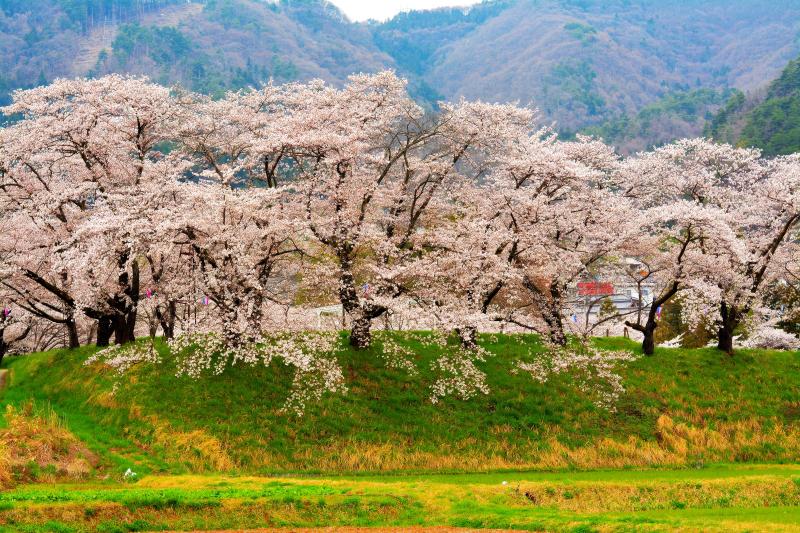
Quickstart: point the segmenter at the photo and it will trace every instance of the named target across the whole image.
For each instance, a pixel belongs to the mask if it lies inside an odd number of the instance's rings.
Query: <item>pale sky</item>
[[[336,5],[353,21],[365,21],[369,19],[385,20],[402,11],[430,9],[447,6],[468,6],[479,2],[477,0],[330,0]]]

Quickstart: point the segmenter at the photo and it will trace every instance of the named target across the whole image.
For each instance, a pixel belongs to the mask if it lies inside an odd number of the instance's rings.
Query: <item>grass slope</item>
[[[114,392],[116,378],[107,368],[83,366],[93,348],[40,354],[9,359],[10,381],[0,401],[19,410],[33,400],[38,409],[52,409],[67,428],[98,457],[97,472],[117,479],[129,467],[141,475],[151,473],[232,472],[265,475],[280,473],[461,472],[515,469],[579,469],[680,466],[738,462],[790,462],[800,456],[800,358],[797,353],[742,351],[732,358],[712,349],[691,350],[659,349],[654,357],[643,357],[623,370],[627,391],[613,413],[597,407],[565,376],[540,385],[527,374],[513,372],[516,360],[529,358],[529,351],[539,349],[535,336],[500,336],[482,339],[485,346],[495,355],[480,365],[487,374],[491,392],[466,401],[452,398],[435,405],[429,401],[434,350],[405,339],[418,356],[420,372],[416,375],[385,367],[377,353],[346,351],[340,356],[350,391],[344,395],[328,395],[310,406],[302,418],[281,412],[292,374],[282,366],[230,368],[221,375],[198,379],[176,378],[174,364],[166,353],[163,365],[144,365],[122,378]],[[623,339],[603,339],[598,342],[612,348],[637,348]]]

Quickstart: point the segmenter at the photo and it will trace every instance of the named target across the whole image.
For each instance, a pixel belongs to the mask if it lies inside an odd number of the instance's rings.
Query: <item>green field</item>
[[[87,529],[105,531],[305,526],[450,526],[476,528],[582,531],[609,530],[670,530],[681,527],[696,530],[787,530],[800,524],[800,468],[787,466],[726,466],[700,470],[632,472],[470,474],[323,478],[275,478],[208,476],[151,476],[133,485],[87,483],[79,485],[29,485],[0,495],[4,519],[25,531],[70,531]]]
[[[598,406],[565,375],[541,385],[524,373],[512,373],[515,362],[540,349],[531,336],[495,336],[481,339],[493,356],[479,366],[488,374],[491,392],[465,401],[452,398],[435,405],[429,400],[435,349],[408,338],[400,339],[416,353],[418,374],[387,367],[375,351],[341,353],[349,393],[324,396],[301,417],[282,412],[292,374],[283,366],[229,368],[221,375],[192,379],[175,377],[175,365],[163,346],[165,363],[140,366],[120,379],[104,366],[83,366],[93,348],[11,358],[4,364],[11,373],[1,399],[6,410],[0,435],[0,482],[4,468],[6,490],[0,494],[0,525],[11,531],[125,531],[171,529],[230,529],[251,527],[386,526],[445,526],[577,531],[634,530],[789,530],[800,518],[800,353],[741,350],[733,358],[714,350],[661,349],[622,368],[627,390],[611,412]],[[604,347],[636,350],[635,344],[619,339],[601,339]],[[122,478],[129,467],[137,476]]]

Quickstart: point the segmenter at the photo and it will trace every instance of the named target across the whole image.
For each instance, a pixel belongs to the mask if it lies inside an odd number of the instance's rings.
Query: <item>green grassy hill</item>
[[[732,358],[713,349],[690,350],[660,349],[654,357],[638,359],[623,370],[627,391],[617,403],[615,412],[598,407],[564,375],[540,385],[524,372],[514,373],[515,361],[527,358],[531,347],[538,349],[535,337],[503,336],[483,339],[493,356],[481,364],[492,392],[466,401],[450,398],[434,406],[430,400],[432,348],[405,340],[418,356],[420,372],[416,375],[385,367],[376,353],[346,351],[342,357],[349,393],[326,396],[310,405],[302,418],[281,412],[292,379],[289,370],[280,366],[230,368],[221,375],[197,379],[177,378],[168,355],[163,365],[142,365],[119,380],[107,367],[82,365],[94,349],[51,352],[9,359],[10,379],[0,401],[12,409],[5,418],[43,413],[88,448],[97,474],[118,478],[128,466],[140,474],[220,471],[259,474],[312,472],[323,473],[491,471],[509,469],[580,469],[698,465],[723,462],[786,462],[800,457],[800,355],[786,352],[740,351]],[[617,338],[597,341],[611,348],[635,348],[634,344]]]

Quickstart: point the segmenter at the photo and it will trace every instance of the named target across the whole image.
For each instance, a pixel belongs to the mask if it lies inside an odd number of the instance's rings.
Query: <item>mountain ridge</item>
[[[39,85],[57,77],[94,76],[115,72],[145,75],[162,84],[179,83],[190,89],[216,94],[269,81],[282,82],[318,78],[340,85],[350,73],[394,69],[409,80],[412,93],[422,101],[469,99],[530,104],[540,109],[544,123],[554,122],[561,132],[620,130],[619,124],[655,107],[666,111],[643,126],[628,128],[635,139],[619,138],[624,150],[634,150],[669,140],[669,136],[701,134],[705,120],[722,108],[727,90],[754,91],[775,77],[800,51],[800,2],[794,0],[725,2],[721,0],[487,0],[467,8],[445,8],[401,13],[386,22],[353,23],[331,2],[319,0],[0,0],[0,101],[7,101],[11,90]],[[675,101],[691,100],[691,114],[668,111]]]

